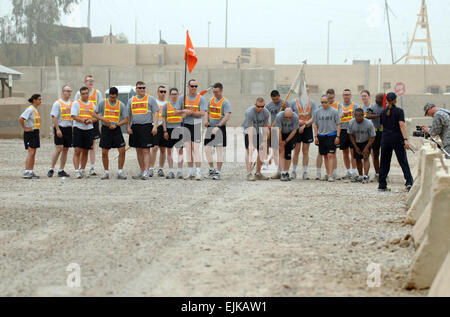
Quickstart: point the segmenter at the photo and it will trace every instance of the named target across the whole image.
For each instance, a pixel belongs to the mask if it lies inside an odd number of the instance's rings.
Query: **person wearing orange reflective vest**
[[[62,89],[61,99],[57,100],[53,105],[50,115],[53,123],[54,129],[53,128],[54,137],[55,151],[52,157],[51,167],[47,175],[49,178],[53,177],[56,164],[60,156],[60,168],[57,175],[59,177],[71,177],[64,170],[66,163],[69,149],[72,147],[73,131],[73,120],[71,116],[72,101],[70,99],[72,91],[71,87],[65,85]]]
[[[127,125],[127,129],[129,136],[129,145],[136,149],[137,156],[140,172],[131,178],[135,179],[149,180],[150,158],[150,150],[154,145],[154,139],[157,135],[158,121],[158,116],[159,108],[155,98],[146,93],[146,84],[139,80],[136,84],[136,89],[137,95],[129,99],[127,109],[129,120]]]
[[[109,165],[109,152],[112,148],[117,149],[119,153],[118,162],[118,172],[117,179],[126,181],[127,177],[123,169],[124,168],[126,152],[125,147],[126,144],[122,132],[121,127],[126,125],[128,122],[128,113],[125,105],[118,98],[119,92],[116,87],[109,88],[109,97],[101,101],[97,106],[95,110],[94,117],[98,120],[102,122],[101,132],[100,147],[102,150],[102,158],[104,169],[104,174],[101,180],[107,180],[110,178]]]
[[[349,180],[353,178],[357,173],[357,166],[353,151],[349,151],[353,148],[348,132],[348,127],[350,122],[354,117],[354,111],[360,106],[352,101],[352,94],[350,89],[345,89],[343,93],[343,102],[339,108],[339,114],[341,118],[341,132],[340,143],[339,147],[343,154],[343,158],[345,167],[347,171],[346,175],[343,176],[342,179]],[[335,178],[339,180],[340,179],[337,174],[337,170],[335,170]]]
[[[198,83],[194,78],[188,81],[188,94],[180,96],[177,105],[177,109],[183,109],[187,110],[183,121],[184,125],[183,134],[187,156],[189,171],[185,180],[194,180],[201,181],[202,179],[201,164],[202,157],[200,149],[200,144],[202,140],[202,129],[203,119],[208,109],[206,100],[204,97],[197,93]],[[194,177],[194,162],[196,167],[196,172]]]
[[[314,114],[317,109],[317,105],[309,96],[309,88],[308,91],[308,103],[305,105],[303,105],[301,100],[297,98],[291,103],[291,107],[298,110],[295,113],[299,116],[300,122],[300,127],[296,135],[295,140],[295,147],[293,159],[293,171],[290,179],[297,179],[297,170],[299,162],[300,151],[302,151],[303,157],[303,171],[302,180],[308,180],[310,179],[308,171],[309,161],[309,154],[310,144],[314,143],[313,126],[312,128],[313,122]]]
[[[90,176],[97,176],[95,171],[96,153],[96,140],[100,139],[99,121],[95,121],[93,125],[93,144],[92,149],[89,153],[90,157],[90,173],[89,171]],[[89,90],[89,100],[93,103],[95,107],[104,99],[101,93],[98,89],[94,89],[94,77],[91,75],[86,75],[84,84]],[[79,93],[76,94],[75,100],[81,99]]]
[[[222,180],[222,170],[224,158],[223,155],[223,148],[227,146],[227,136],[226,125],[231,116],[231,105],[228,99],[223,96],[223,86],[220,82],[213,85],[213,92],[214,96],[211,100],[209,104],[208,114],[205,120],[205,126],[207,129],[204,142],[205,148],[205,152],[210,168],[208,178],[215,180]],[[217,158],[217,169],[214,168],[213,153],[213,148],[216,148]]]
[[[163,118],[162,114],[163,108],[167,103],[166,99],[167,93],[167,88],[164,86],[159,86],[157,92],[157,96],[156,101],[158,105],[159,109],[158,114],[158,131],[157,135],[154,139],[154,146],[151,151],[150,167],[149,172],[149,176],[152,177],[154,176],[154,168],[158,154],[159,150],[159,168],[157,173],[160,178],[165,177],[164,168],[165,163],[167,155],[167,143],[164,137]]]
[[[19,123],[24,131],[24,136],[23,136],[25,148],[28,152],[25,165],[25,171],[23,175],[23,179],[40,179],[34,172],[35,158],[37,149],[40,148],[40,137],[39,133],[41,124],[41,118],[38,109],[42,102],[41,95],[35,94],[27,101],[31,104],[26,109],[21,115],[19,119]]]
[[[180,110],[176,108],[179,96],[179,92],[177,88],[172,88],[170,91],[170,96],[169,100],[163,108],[162,114],[163,120],[163,128],[165,143],[167,147],[167,157],[169,168],[169,172],[166,178],[169,179],[183,179],[183,141],[182,128],[183,114],[187,114],[188,110]],[[173,152],[174,146],[178,151],[178,166],[176,177],[175,176]]]
[[[80,90],[80,96],[82,97],[74,102],[71,109],[71,115],[73,120],[73,145],[75,149],[73,159],[75,170],[75,179],[81,179],[84,177],[88,178],[90,176],[85,173],[85,169],[87,164],[89,153],[93,145],[93,123],[98,120],[93,117],[95,107],[94,103],[89,100],[89,89],[83,86]]]

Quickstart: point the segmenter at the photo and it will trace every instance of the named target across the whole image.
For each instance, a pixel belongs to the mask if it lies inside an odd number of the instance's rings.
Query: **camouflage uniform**
[[[433,124],[428,133],[432,136],[439,136],[441,139],[444,147],[447,152],[450,153],[450,111],[445,109],[439,108],[434,115],[433,120]]]

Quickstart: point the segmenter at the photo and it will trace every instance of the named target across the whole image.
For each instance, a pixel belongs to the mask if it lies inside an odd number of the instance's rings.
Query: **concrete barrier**
[[[450,297],[450,252],[449,252],[443,264],[434,281],[430,290],[429,295],[431,297]]]
[[[407,279],[406,288],[411,289],[425,289],[430,288],[442,266],[446,257],[450,250],[450,214],[450,173],[443,168],[435,173],[431,180],[431,184],[426,185],[422,182],[422,189],[428,186],[432,186],[429,203],[424,209],[429,208],[429,214],[425,213],[422,220],[416,225],[422,227],[415,229],[424,231],[422,241],[413,261],[412,267]],[[425,158],[431,165],[436,165],[435,158],[430,163],[430,154],[424,154]]]
[[[408,211],[406,222],[408,224],[414,225],[420,217],[430,201],[431,197],[431,189],[435,174],[436,166],[435,162],[435,158],[442,156],[442,152],[433,148],[429,146],[425,146],[422,150],[421,160],[420,177],[419,181],[420,183],[420,189],[416,189],[418,191],[412,204]]]

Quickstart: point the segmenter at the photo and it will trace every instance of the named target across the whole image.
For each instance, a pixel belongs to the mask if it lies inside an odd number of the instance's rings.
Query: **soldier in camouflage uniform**
[[[433,117],[433,123],[431,127],[426,126],[422,127],[422,131],[431,135],[432,136],[438,136],[441,138],[444,148],[447,153],[450,153],[450,111],[445,109],[439,108],[435,105],[431,103],[427,103],[424,108],[425,116]],[[447,159],[450,159],[450,157],[447,156]]]

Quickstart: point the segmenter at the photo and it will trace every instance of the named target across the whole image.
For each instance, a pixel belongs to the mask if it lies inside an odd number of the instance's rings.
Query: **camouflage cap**
[[[432,103],[427,103],[424,107],[425,116],[427,116],[428,112],[428,111],[434,107],[436,106]]]

